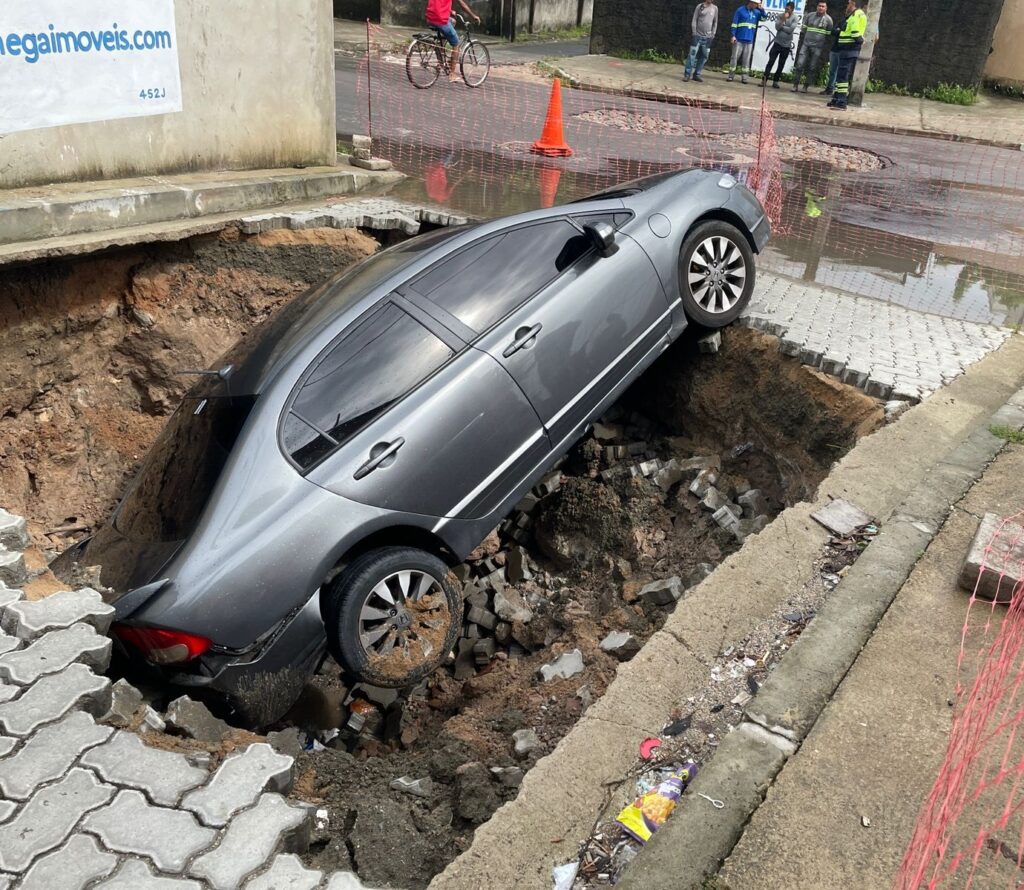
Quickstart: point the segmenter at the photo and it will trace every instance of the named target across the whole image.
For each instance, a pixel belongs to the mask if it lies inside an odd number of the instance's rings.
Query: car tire
[[[385,547],[370,551],[358,557],[325,587],[323,593],[323,612],[329,650],[344,671],[359,680],[379,687],[400,688],[416,684],[443,664],[455,644],[462,622],[462,602],[460,592],[443,560],[425,551],[408,547]]]
[[[719,220],[710,220],[698,224],[689,232],[680,250],[678,271],[679,291],[685,313],[690,321],[702,327],[712,329],[721,328],[735,321],[748,304],[753,290],[756,274],[752,249],[745,235],[735,226]]]

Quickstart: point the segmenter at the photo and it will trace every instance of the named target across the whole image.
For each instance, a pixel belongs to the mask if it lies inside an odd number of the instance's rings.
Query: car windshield
[[[186,398],[165,426],[148,453],[139,472],[117,511],[114,524],[117,531],[128,539],[141,543],[177,542],[185,539],[193,532],[255,402],[255,396],[212,398]]]

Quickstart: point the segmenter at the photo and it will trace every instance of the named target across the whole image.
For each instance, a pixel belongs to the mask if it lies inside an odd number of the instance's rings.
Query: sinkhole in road
[[[327,809],[329,819],[305,858],[318,868],[354,868],[368,884],[419,888],[468,846],[474,830],[515,794],[524,773],[556,745],[673,608],[685,608],[685,592],[786,506],[811,496],[834,462],[883,419],[878,402],[779,353],[777,340],[736,326],[724,331],[720,350],[705,354],[689,331],[665,353],[465,563],[452,569],[465,586],[466,620],[452,661],[415,689],[398,694],[348,685],[330,659],[308,684],[285,719],[265,728],[281,745],[312,746],[298,754],[295,795]],[[241,335],[305,289],[376,250],[395,235],[351,230],[276,231],[250,237],[230,228],[216,235],[0,270],[0,368],[6,383],[0,415],[0,505],[29,518],[35,544],[51,558],[105,521],[154,437],[190,383],[178,370],[212,365]],[[190,750],[205,743],[156,732],[144,735],[151,744]],[[34,582],[40,592],[63,585],[40,569]],[[176,693],[155,689],[153,704],[159,709]],[[220,743],[206,747],[216,760],[231,748]]]

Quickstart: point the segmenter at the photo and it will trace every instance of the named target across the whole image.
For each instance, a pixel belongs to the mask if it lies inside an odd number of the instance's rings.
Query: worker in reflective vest
[[[740,66],[742,83],[747,83],[747,75],[749,70],[757,28],[760,21],[766,18],[766,13],[761,7],[760,0],[750,0],[745,5],[737,9],[732,19],[731,32],[732,51],[730,65],[730,69],[727,80],[733,81],[738,61]]]
[[[814,11],[804,17],[802,36],[794,69],[794,81],[793,92],[798,92],[802,77],[807,76],[803,89],[807,92],[811,84],[817,81],[831,42],[831,34],[833,27],[833,21],[827,10],[826,2],[819,0]]]
[[[827,106],[836,110],[845,110],[847,106],[850,84],[863,41],[867,26],[867,17],[864,11],[869,0],[849,0],[846,20],[837,37],[838,61],[835,92]]]

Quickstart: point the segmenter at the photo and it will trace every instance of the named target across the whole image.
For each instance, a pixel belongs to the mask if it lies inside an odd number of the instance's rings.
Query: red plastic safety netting
[[[984,551],[983,568],[968,605],[958,662],[958,678],[954,716],[947,751],[932,790],[922,810],[894,886],[895,890],[919,890],[923,888],[1015,888],[1024,886],[1024,610],[1024,583],[1012,580],[1024,576],[1022,549],[1024,511],[999,522]]]
[[[556,71],[543,63],[513,64],[496,57],[482,85],[450,84],[444,71],[429,88],[416,88],[417,71],[407,69],[408,39],[380,26],[368,25],[368,52],[359,64],[356,131],[373,135],[375,152],[411,176],[397,191],[400,196],[443,204],[477,216],[501,215],[570,200],[628,179],[673,168],[701,167],[729,172],[758,191],[773,221],[774,238],[761,260],[765,269],[793,278],[968,320],[1008,323],[1024,321],[1024,155],[1007,147],[849,126],[855,111],[836,125],[793,119],[790,109],[780,107],[779,91],[762,90],[759,79],[720,101],[686,97],[678,65],[679,88],[666,94],[598,77],[583,85],[561,78],[561,135],[572,156],[546,157],[530,151],[544,129]],[[807,108],[824,107],[825,99],[812,93],[803,98]],[[705,69],[705,86],[724,80],[724,73]],[[622,63],[608,58],[609,73]]]

